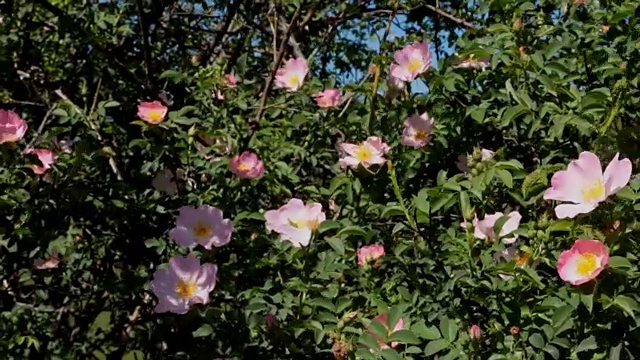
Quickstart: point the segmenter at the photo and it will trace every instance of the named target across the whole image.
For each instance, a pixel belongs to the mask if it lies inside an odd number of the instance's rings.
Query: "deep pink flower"
[[[580,154],[578,159],[571,161],[567,169],[556,172],[551,179],[551,186],[544,194],[544,200],[553,200],[569,202],[573,204],[563,204],[556,206],[555,213],[558,218],[572,218],[580,214],[588,213],[593,210],[610,195],[614,194],[627,185],[631,177],[632,165],[629,159],[618,160],[619,154],[615,155],[603,174],[601,164],[597,156],[593,153],[584,151]]]
[[[597,277],[609,262],[609,250],[603,243],[598,240],[577,239],[571,249],[562,252],[558,258],[557,269],[560,277],[565,281],[573,285],[580,285],[588,282]]]
[[[32,148],[25,150],[25,154],[35,154],[38,158],[42,165],[37,165],[33,164],[29,165],[35,174],[39,175],[44,174],[47,170],[51,168],[55,161],[55,157],[52,151],[48,149]]]
[[[350,167],[355,169],[360,164],[367,169],[370,165],[383,164],[387,161],[384,156],[391,148],[378,137],[371,136],[365,141],[359,144],[345,143],[341,144],[340,147],[343,157],[338,161],[343,168]]]
[[[381,323],[386,328],[388,332],[387,336],[391,335],[394,332],[404,329],[404,321],[401,317],[394,326],[391,330],[387,325],[387,313],[383,313],[378,316],[371,321],[377,321]],[[376,338],[381,349],[386,349],[390,347],[385,343],[384,339],[378,338],[371,330],[367,330],[367,332]],[[394,348],[400,344],[397,342],[393,342],[389,345]]]
[[[474,236],[479,239],[497,240],[498,238],[502,238],[502,242],[506,244],[511,244],[516,241],[517,235],[507,238],[504,237],[518,229],[521,216],[516,210],[507,215],[509,218],[503,225],[497,237],[494,230],[494,226],[498,219],[499,219],[505,215],[501,211],[491,215],[486,215],[483,220],[474,219],[473,223],[474,227]]]
[[[234,74],[230,73],[229,74],[225,74],[225,84],[230,88],[234,88],[237,86],[238,82],[238,81]]]
[[[421,42],[416,42],[396,52],[394,56],[397,66],[391,68],[391,75],[400,80],[408,82],[413,81],[418,76],[428,70],[431,65],[431,55],[428,41]]]
[[[247,179],[253,179],[262,177],[264,173],[264,164],[255,153],[246,151],[238,155],[234,156],[231,160],[229,164],[229,168],[231,172],[240,178]]]
[[[481,329],[478,325],[475,324],[471,326],[469,330],[469,336],[471,340],[476,341],[480,339],[481,338],[483,333]]]
[[[176,227],[170,231],[170,236],[180,247],[192,248],[199,244],[208,250],[213,246],[218,247],[224,246],[230,242],[232,233],[234,229],[232,221],[224,218],[222,210],[212,206],[206,205],[202,205],[196,208],[187,206],[180,208],[179,214],[176,220]]]
[[[368,245],[360,247],[357,252],[357,257],[358,265],[363,266],[370,262],[375,262],[379,258],[385,255],[385,251],[383,246],[379,244],[371,244],[373,245]]]
[[[406,146],[410,146],[416,148],[420,148],[427,145],[435,122],[426,112],[420,115],[413,115],[404,121],[404,128],[402,136],[401,143]]]
[[[302,200],[295,198],[276,210],[270,210],[265,212],[264,216],[266,220],[266,227],[269,232],[274,231],[278,233],[282,241],[290,241],[294,246],[298,247],[307,246],[313,233],[326,218],[325,214],[322,210],[322,205],[319,203],[314,203],[306,206]]]
[[[321,108],[326,108],[335,106],[339,104],[341,100],[341,94],[339,89],[331,88],[317,93],[312,96],[316,102],[317,106]]]
[[[25,120],[24,120],[16,113],[12,111],[0,109],[0,144],[10,142],[16,142],[22,139],[28,129],[28,126]]]
[[[290,92],[298,90],[303,84],[306,76],[307,76],[309,69],[307,62],[304,58],[299,59],[289,59],[282,68],[277,71],[275,79],[275,85],[280,88],[283,88]]]
[[[143,102],[139,104],[138,109],[138,117],[143,120],[149,123],[153,124],[157,124],[161,123],[164,119],[168,111],[168,108],[158,101],[154,101],[150,102]]]
[[[209,293],[215,288],[217,273],[217,265],[213,264],[205,264],[201,265],[199,260],[191,254],[185,257],[181,256],[175,256],[170,259],[168,268],[157,270],[151,283],[151,288],[158,299],[158,303],[154,310],[156,312],[172,312],[178,314],[184,314],[188,312],[191,305],[200,303],[205,304],[209,302]]]

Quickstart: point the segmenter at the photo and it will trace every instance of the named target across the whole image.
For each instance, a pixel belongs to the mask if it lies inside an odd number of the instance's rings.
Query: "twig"
[[[454,16],[448,13],[443,10],[428,4],[425,5],[425,7],[442,16],[460,25],[462,25],[468,28],[475,28],[477,27],[473,24],[463,19]]]
[[[149,36],[148,27],[146,23],[145,25],[144,6],[141,0],[137,0],[138,16],[139,24],[142,34],[144,59],[145,65],[147,85],[150,89],[154,89],[152,81],[153,74],[152,69],[152,63],[151,48],[149,42]]]
[[[32,139],[27,145],[25,149],[30,149],[31,147],[35,142],[38,138],[42,132],[46,124],[48,119],[51,114],[56,108],[57,107],[51,107],[47,112],[45,115]]]
[[[295,37],[292,33],[287,39],[287,40],[289,44],[292,48],[294,53],[297,58],[304,58],[304,54],[302,52],[299,44],[295,38]],[[282,16],[278,17],[278,27],[279,27],[281,31],[285,31],[286,32],[287,27],[286,22],[286,18],[285,20]]]
[[[238,11],[241,1],[239,0],[235,0],[230,6],[226,17],[224,21],[218,26],[217,33],[210,47],[203,52],[203,60],[207,63],[212,63],[213,61],[209,62],[210,53],[215,53],[215,49],[223,42],[223,38],[227,35],[227,32]],[[215,61],[215,57],[213,60]]]
[[[287,42],[286,41],[282,41],[279,48],[276,60],[274,63],[271,73],[266,83],[261,97],[260,102],[259,108],[256,116],[254,120],[255,123],[259,123],[260,120],[264,112],[267,99],[272,84],[274,80],[284,54]],[[295,12],[288,26],[283,39],[287,39],[291,33],[294,24],[298,17],[300,13],[301,7],[298,7]]]
[[[98,128],[93,123],[79,107],[75,104],[59,89],[53,91],[57,96],[69,103],[78,114],[82,116],[90,128],[95,134],[99,142],[103,142],[103,139],[99,132]],[[112,155],[106,154],[109,159],[109,163],[112,170],[116,176],[118,180],[124,180]]]

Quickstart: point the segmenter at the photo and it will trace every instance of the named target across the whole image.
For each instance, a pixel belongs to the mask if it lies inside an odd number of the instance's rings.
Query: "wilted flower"
[[[55,157],[52,151],[48,149],[32,148],[25,150],[25,154],[35,154],[38,158],[42,165],[37,165],[33,164],[29,165],[35,174],[39,175],[44,174],[47,170],[51,168],[55,161]]]
[[[21,118],[18,114],[12,111],[8,110],[0,109],[0,144],[4,143],[13,142],[17,142],[23,138],[28,128],[26,121]]]
[[[224,218],[222,210],[212,206],[206,205],[202,205],[196,208],[187,206],[180,208],[179,214],[176,220],[176,227],[170,231],[170,236],[178,245],[183,247],[192,248],[199,244],[208,250],[213,246],[218,247],[224,246],[230,242],[233,229],[233,224],[231,220]]]
[[[398,319],[397,323],[393,325],[393,327],[391,330],[387,325],[387,313],[383,313],[378,316],[371,321],[377,321],[381,323],[387,329],[388,333],[387,335],[391,335],[393,332],[401,330],[404,328],[404,321],[402,318]],[[384,339],[378,338],[372,331],[368,330],[366,331],[372,335],[376,338],[381,349],[386,349],[390,347],[385,343]],[[392,342],[390,346],[394,348],[400,344],[397,342]]]
[[[232,173],[241,178],[246,179],[250,179],[259,178],[263,176],[264,172],[264,164],[255,153],[246,151],[241,154],[234,156],[231,160],[229,164],[229,168]]]
[[[58,266],[60,261],[58,252],[55,250],[51,252],[51,256],[50,256],[45,259],[38,259],[34,260],[34,266],[35,268],[40,270],[57,268]]]
[[[139,104],[138,109],[138,117],[143,120],[149,123],[153,124],[157,124],[161,123],[164,119],[168,111],[168,108],[158,101],[154,101],[150,102],[143,102]]]
[[[331,88],[317,93],[312,96],[316,102],[317,106],[321,108],[326,108],[335,106],[339,104],[341,100],[340,89]]]
[[[379,244],[371,244],[373,245],[368,245],[360,247],[357,252],[357,257],[358,265],[364,266],[370,262],[375,262],[379,258],[385,255],[385,251],[383,246]]]
[[[525,252],[519,251],[515,245],[507,248],[501,251],[496,252],[493,257],[496,262],[502,259],[507,262],[514,260],[516,267],[522,268],[528,265],[530,258],[529,254]],[[513,276],[505,274],[498,274],[504,280],[512,280]],[[535,267],[535,263],[534,265],[531,267]]]
[[[458,68],[470,68],[484,70],[490,67],[490,59],[487,57],[476,58],[472,53],[469,57],[459,62],[455,67]]]
[[[479,326],[474,324],[474,325],[471,326],[469,330],[469,336],[471,340],[475,341],[479,340],[482,336],[483,333],[480,327]]]
[[[350,167],[353,168],[357,168],[359,164],[366,168],[372,165],[378,164],[382,164],[386,162],[384,155],[390,150],[389,146],[378,137],[371,136],[367,138],[367,140],[359,144],[344,143],[339,146],[343,153],[343,157],[339,161],[342,168]]]
[[[429,44],[426,40],[422,42],[416,42],[407,46],[401,50],[396,51],[394,56],[397,66],[391,68],[391,74],[397,79],[408,82],[412,81],[419,75],[427,71],[431,65],[431,54],[429,48]]]
[[[175,195],[178,191],[178,187],[176,181],[176,177],[173,172],[169,169],[164,169],[157,174],[152,181],[152,186],[157,190],[165,193],[169,195]]]
[[[290,241],[294,246],[298,247],[307,246],[313,233],[326,218],[325,214],[322,210],[322,205],[319,203],[314,203],[306,206],[302,200],[295,198],[276,210],[270,210],[265,212],[264,216],[266,220],[266,227],[268,231],[274,231],[278,233],[282,241]]]
[[[272,331],[278,328],[278,320],[275,315],[271,313],[267,313],[264,318],[265,322],[267,328]]]
[[[456,164],[457,167],[460,171],[467,172],[470,170],[468,165],[469,161],[469,156],[465,155],[459,155]],[[481,148],[480,151],[481,157],[481,161],[486,161],[492,159],[495,154],[496,153],[492,151],[487,149]]]
[[[603,243],[598,240],[577,239],[571,249],[562,252],[558,259],[557,268],[559,276],[565,281],[573,285],[580,285],[588,282],[597,277],[609,262],[609,250]]]
[[[151,289],[158,298],[158,303],[154,310],[156,312],[172,312],[178,314],[186,314],[192,304],[205,304],[209,302],[209,293],[215,288],[217,273],[217,265],[213,264],[200,264],[200,262],[195,256],[191,254],[185,257],[181,256],[175,256],[170,259],[168,269],[159,269],[154,273],[154,277],[151,283]]]
[[[504,223],[497,237],[494,230],[494,224],[505,215],[501,212],[497,212],[494,214],[488,215],[487,214],[483,220],[474,219],[473,223],[474,225],[474,236],[479,239],[497,240],[498,238],[502,238],[502,242],[506,244],[510,244],[516,241],[517,235],[507,238],[503,237],[518,229],[521,216],[516,210],[508,214],[509,219]]]
[[[278,69],[275,78],[275,85],[280,88],[284,88],[290,92],[298,90],[303,85],[305,77],[307,76],[309,70],[307,62],[304,58],[299,59],[289,59],[282,68]]]
[[[404,121],[404,128],[402,136],[401,143],[406,146],[410,146],[416,148],[420,148],[425,146],[428,144],[430,135],[434,125],[434,120],[426,112],[420,115],[413,115]]]
[[[601,164],[597,156],[593,153],[587,151],[580,153],[578,160],[571,161],[567,169],[556,172],[551,179],[551,186],[544,194],[544,199],[570,202],[574,204],[562,204],[555,207],[555,213],[558,218],[572,218],[580,214],[588,213],[593,210],[610,195],[614,194],[627,185],[631,177],[632,165],[629,159],[618,160],[619,154],[616,154],[605,170],[603,175]]]
[[[399,66],[396,64],[392,64],[388,73],[386,82],[387,82],[388,91],[387,96],[390,98],[394,98],[406,87],[406,83],[393,75],[394,70]]]
[[[60,140],[59,141],[57,137],[53,137],[51,140],[54,146],[60,150],[61,151],[68,154],[72,153],[73,149],[72,147],[75,142],[76,141],[70,140],[64,140],[66,139]]]

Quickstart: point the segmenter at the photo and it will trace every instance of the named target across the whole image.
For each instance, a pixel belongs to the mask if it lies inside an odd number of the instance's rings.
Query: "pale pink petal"
[[[560,219],[567,218],[573,218],[579,214],[585,214],[590,212],[596,208],[597,204],[561,204],[555,207],[555,212],[556,216]]]
[[[629,159],[618,160],[619,154],[617,153],[604,171],[605,191],[607,196],[614,194],[624,187],[629,183],[632,171],[632,165]]]

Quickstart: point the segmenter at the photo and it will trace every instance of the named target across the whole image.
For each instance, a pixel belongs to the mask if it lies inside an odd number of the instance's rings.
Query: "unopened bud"
[[[475,341],[479,340],[482,336],[483,333],[480,327],[479,326],[474,324],[474,325],[471,326],[469,330],[469,336],[471,339],[471,340]]]

